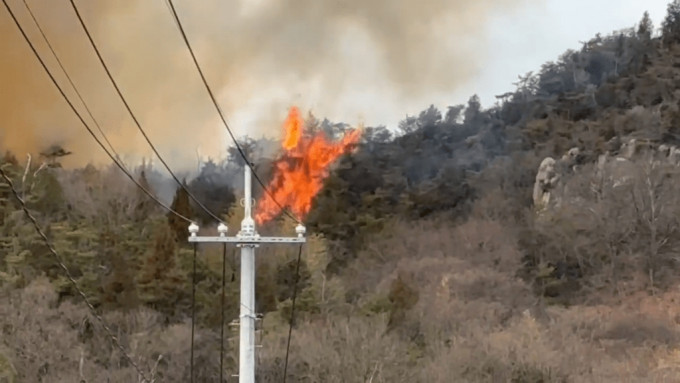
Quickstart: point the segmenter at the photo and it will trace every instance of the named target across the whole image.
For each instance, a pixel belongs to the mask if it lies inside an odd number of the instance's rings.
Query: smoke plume
[[[278,135],[288,107],[294,103],[319,115],[354,123],[386,111],[402,115],[411,111],[405,108],[433,93],[453,92],[477,71],[484,61],[485,24],[491,16],[530,0],[357,0],[337,1],[305,0],[205,0],[200,2],[175,0],[175,6],[208,79],[237,136]],[[204,155],[219,156],[230,142],[209,100],[164,0],[127,0],[77,1],[78,6],[115,78],[151,139],[173,168],[183,169],[195,168],[197,151]],[[0,148],[18,153],[37,152],[57,143],[74,153],[64,164],[102,163],[106,158],[53,87],[4,8],[0,6],[0,32],[3,36],[0,60]],[[151,153],[104,74],[67,0],[27,0],[104,131],[120,153],[135,161],[144,156],[152,158]],[[20,0],[10,0],[10,4],[43,57],[79,110],[84,111],[61,73]]]

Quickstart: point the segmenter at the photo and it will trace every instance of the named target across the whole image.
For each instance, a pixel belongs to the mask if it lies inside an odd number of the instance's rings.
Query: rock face
[[[654,165],[667,165],[680,166],[680,148],[672,145],[662,144],[658,146],[646,141],[632,138],[619,143],[618,139],[611,141],[614,156],[609,150],[598,157],[594,174],[595,178],[592,184],[593,191],[601,190],[605,183],[615,188],[629,183],[636,171],[636,162],[643,159]],[[551,157],[546,157],[541,163],[537,172],[533,192],[533,201],[536,210],[540,212],[551,206],[560,204],[557,189],[561,187],[568,173],[577,171],[581,158],[580,148],[574,147],[569,150],[557,161]]]
[[[658,151],[660,155],[662,160],[665,159],[669,163],[676,166],[680,165],[680,149],[673,145],[667,145],[663,144],[658,147]]]
[[[576,170],[580,157],[580,149],[574,146],[557,161],[551,157],[546,157],[540,164],[535,180],[533,192],[533,199],[534,205],[538,211],[543,210],[553,203],[557,203],[555,192],[561,182],[563,177],[568,173]]]
[[[613,187],[619,187],[626,184],[631,180],[636,168],[636,162],[642,161],[646,161],[653,166],[665,165],[680,166],[680,149],[673,145],[662,144],[657,146],[634,139],[630,139],[621,145],[616,157],[609,152],[599,155],[596,174],[599,181],[608,181]]]
[[[552,191],[555,189],[559,182],[560,176],[556,170],[556,162],[552,157],[547,157],[540,164],[535,180],[533,192],[533,198],[534,206],[539,210],[543,210],[549,205]]]
[[[567,171],[575,171],[578,163],[581,157],[581,153],[579,147],[574,147],[569,150],[562,156],[561,160],[562,168]]]
[[[593,191],[600,192],[605,182],[615,188],[624,185],[630,181],[635,170],[635,167],[630,152],[624,152],[625,156],[613,156],[608,152],[599,156],[595,173],[595,183],[593,186]]]

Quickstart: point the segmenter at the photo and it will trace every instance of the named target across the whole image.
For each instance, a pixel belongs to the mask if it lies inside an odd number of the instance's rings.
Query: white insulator
[[[189,225],[188,229],[190,234],[190,236],[195,237],[197,234],[199,230],[199,226],[193,222]]]
[[[228,231],[228,226],[223,223],[220,223],[217,228],[220,237],[225,237]]]
[[[299,238],[302,238],[306,232],[306,228],[302,224],[298,224],[295,229],[296,232]]]

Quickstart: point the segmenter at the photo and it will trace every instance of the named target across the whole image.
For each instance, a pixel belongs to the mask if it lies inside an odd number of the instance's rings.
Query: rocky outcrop
[[[549,204],[551,199],[551,195],[553,191],[559,183],[560,177],[556,170],[556,162],[552,157],[547,157],[541,162],[535,180],[533,192],[533,202],[537,210],[544,210]]]
[[[617,137],[607,144],[611,149],[598,157],[591,186],[592,192],[601,193],[605,184],[615,188],[628,184],[633,178],[638,168],[637,162],[644,160],[655,166],[662,165],[680,166],[680,148],[666,144],[656,145],[648,141],[631,138],[620,142]],[[577,171],[582,159],[580,148],[575,147],[567,151],[558,161],[548,156],[542,161],[537,172],[533,192],[533,200],[535,209],[540,212],[550,206],[559,205],[559,196],[567,175]]]
[[[658,147],[658,151],[661,157],[661,159],[666,161],[670,164],[677,166],[680,166],[680,149],[673,145],[667,145],[663,144]]]
[[[580,149],[574,146],[557,161],[551,157],[546,157],[540,164],[535,180],[533,192],[533,200],[535,208],[540,211],[552,204],[558,202],[556,196],[555,192],[560,185],[564,176],[569,173],[575,171],[580,159]]]
[[[673,145],[662,144],[657,146],[651,143],[634,139],[629,139],[621,145],[617,155],[606,152],[598,157],[596,172],[597,177],[600,182],[607,182],[613,187],[619,187],[627,184],[632,178],[636,170],[636,161],[647,161],[654,166],[665,165],[680,166],[680,149]]]

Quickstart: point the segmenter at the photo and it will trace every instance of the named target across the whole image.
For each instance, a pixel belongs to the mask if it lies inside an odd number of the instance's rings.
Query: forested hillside
[[[674,381],[680,372],[680,310],[675,302],[679,297],[680,222],[678,165],[663,159],[680,141],[680,1],[671,2],[659,35],[646,14],[635,27],[593,39],[518,79],[515,90],[499,96],[496,106],[483,110],[477,97],[442,112],[433,106],[401,122],[398,128],[366,127],[357,148],[334,164],[305,221],[309,235],[297,284],[296,317],[287,372],[289,382],[569,382]],[[193,247],[187,243],[187,225],[149,199],[115,167],[67,169],[8,151],[0,162],[63,262],[139,367],[162,382],[189,382],[189,361]],[[0,187],[0,382],[41,381],[131,382],[139,379],[76,292],[5,182]],[[258,248],[256,309],[264,315],[258,323],[258,381],[281,383],[296,272],[297,249],[281,247]],[[206,245],[198,247],[195,370],[197,382],[218,382],[223,247]],[[222,215],[232,229],[240,226],[243,162],[234,147],[228,160],[203,163],[199,176],[185,180],[187,188],[212,211]],[[579,152],[563,170],[551,205],[539,208],[533,198],[537,172],[545,156],[560,159],[572,147]],[[275,159],[271,141],[243,139],[242,144],[262,179],[270,179]],[[237,319],[239,291],[238,253],[227,249],[226,322]],[[203,234],[217,233],[212,219],[179,187],[170,202],[174,210],[201,223]],[[138,182],[162,198],[168,182],[147,164],[134,169]],[[334,140],[340,137],[348,126],[307,116],[305,135],[322,132]],[[227,376],[238,373],[236,327],[227,325]],[[293,235],[295,222],[282,216],[259,229],[261,233]],[[610,173],[607,158],[624,167],[623,174]]]

